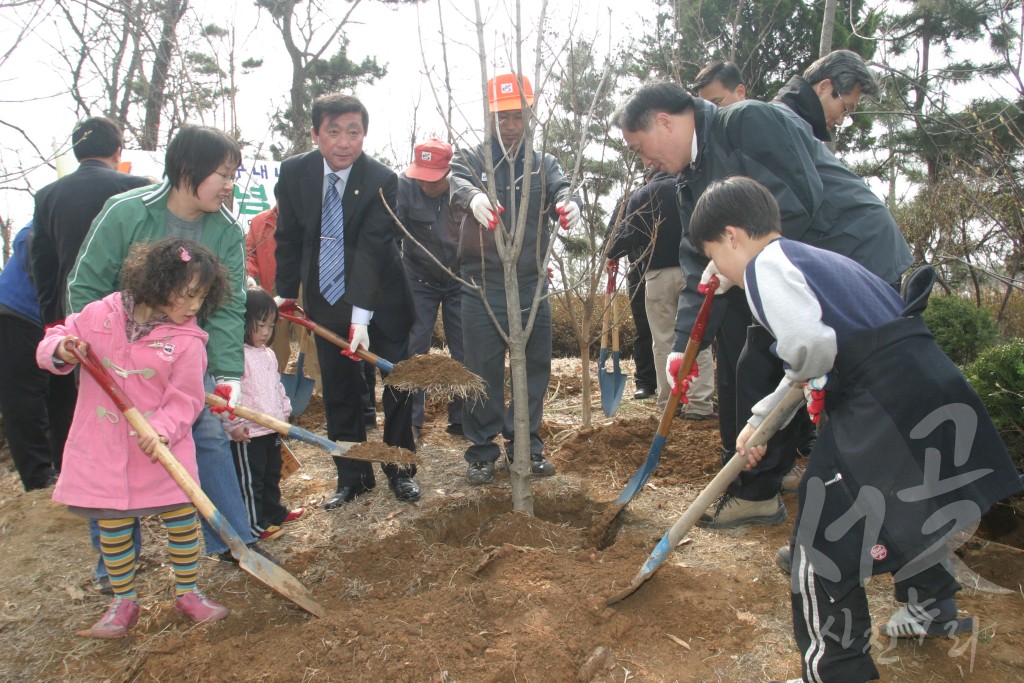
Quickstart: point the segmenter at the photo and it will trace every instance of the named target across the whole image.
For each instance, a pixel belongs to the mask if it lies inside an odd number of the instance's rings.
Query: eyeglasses
[[[233,184],[235,180],[235,174],[231,173],[232,174],[225,174],[215,170],[214,174],[220,177],[224,183],[229,183],[229,182]]]
[[[852,106],[849,105],[846,100],[839,93],[836,89],[833,89],[832,95],[834,99],[838,99],[843,109],[843,116],[837,125],[840,127],[845,127],[851,125],[853,122],[853,116],[856,112],[856,103]]]

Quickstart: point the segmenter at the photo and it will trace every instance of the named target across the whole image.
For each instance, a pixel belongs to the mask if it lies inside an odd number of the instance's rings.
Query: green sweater
[[[132,243],[158,240],[165,236],[168,217],[167,201],[171,187],[166,179],[162,184],[135,189],[109,198],[92,224],[79,252],[77,260],[68,277],[67,288],[67,313],[78,313],[86,304],[99,300],[120,288],[120,271]],[[236,219],[223,206],[218,212],[205,214],[201,243],[215,255],[227,271],[231,297],[201,326],[209,335],[207,350],[209,371],[219,379],[240,379],[244,366],[243,352],[246,279],[244,233]]]

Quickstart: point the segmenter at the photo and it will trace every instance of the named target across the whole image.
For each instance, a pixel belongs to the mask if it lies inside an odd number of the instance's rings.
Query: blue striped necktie
[[[333,305],[341,298],[345,290],[344,228],[342,203],[336,185],[339,176],[333,172],[327,175],[328,185],[322,206],[321,239],[319,259],[319,284],[322,295],[329,304]]]

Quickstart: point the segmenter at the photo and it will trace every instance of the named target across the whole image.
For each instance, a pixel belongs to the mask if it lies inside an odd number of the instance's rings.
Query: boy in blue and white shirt
[[[947,541],[977,520],[992,504],[1022,489],[1019,477],[979,397],[937,345],[919,314],[926,306],[930,280],[908,304],[887,283],[844,256],[781,237],[778,205],[766,188],[750,178],[736,177],[713,183],[697,202],[690,225],[690,240],[712,260],[722,275],[744,287],[752,315],[777,339],[773,349],[785,365],[785,376],[775,391],[759,402],[737,438],[736,448],[753,465],[764,455],[764,447],[744,448],[752,432],[790,387],[808,384],[815,390],[808,410],[828,414],[799,487],[800,509],[791,540],[792,606],[796,641],[803,655],[801,680],[858,682],[879,678],[870,654],[872,631],[864,584],[873,574],[893,573],[897,601],[906,603],[881,630],[889,636],[949,636],[974,627],[972,618],[958,618],[955,594],[961,589],[949,565]],[[935,277],[929,268],[910,282]]]

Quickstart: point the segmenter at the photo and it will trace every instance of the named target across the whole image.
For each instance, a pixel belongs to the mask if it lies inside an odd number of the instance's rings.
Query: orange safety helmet
[[[534,96],[532,86],[528,78],[523,75],[520,80],[513,72],[496,76],[488,81],[489,112],[497,112],[522,109],[519,83],[521,79],[523,93],[526,103],[532,106],[534,102]]]

